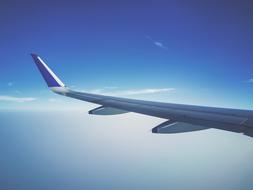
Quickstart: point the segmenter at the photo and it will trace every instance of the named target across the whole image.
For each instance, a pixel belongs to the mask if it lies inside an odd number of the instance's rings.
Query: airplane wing
[[[100,105],[99,107],[89,111],[89,114],[102,115],[112,115],[121,114],[129,112],[133,112],[156,117],[169,120],[152,129],[152,133],[176,133],[187,132],[212,128],[220,129],[244,134],[253,137],[253,111],[249,110],[232,109],[201,106],[188,105],[158,102],[139,100],[109,96],[87,93],[74,91],[65,86],[64,84],[43,61],[37,54],[31,54],[40,72],[50,89],[55,93],[80,100],[94,103]]]

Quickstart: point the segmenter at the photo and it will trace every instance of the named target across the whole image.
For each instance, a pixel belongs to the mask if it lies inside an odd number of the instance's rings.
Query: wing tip
[[[34,53],[30,53],[30,55],[34,58],[38,57],[38,54]]]
[[[41,74],[46,82],[49,88],[50,87],[65,87],[64,83],[56,76],[53,72],[43,61],[37,54],[33,53],[31,53],[31,55]]]

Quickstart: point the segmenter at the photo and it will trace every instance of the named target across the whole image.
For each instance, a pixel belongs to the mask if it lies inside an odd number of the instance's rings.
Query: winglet
[[[48,87],[52,88],[50,87],[65,87],[64,83],[56,76],[53,72],[43,61],[39,56],[33,53],[31,55],[39,70],[41,74],[46,82],[48,86]]]

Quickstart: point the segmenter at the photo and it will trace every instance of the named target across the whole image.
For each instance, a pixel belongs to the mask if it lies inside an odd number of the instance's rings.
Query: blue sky
[[[0,84],[0,108],[9,109],[26,109],[83,107],[88,104],[56,96],[48,91],[29,54],[33,52],[38,53],[69,87],[76,89],[128,97],[169,102],[249,109],[253,109],[253,39],[252,6],[246,1],[145,1],[86,1],[82,2],[76,1],[63,2],[39,1],[0,1],[0,7],[0,63],[1,67]]]

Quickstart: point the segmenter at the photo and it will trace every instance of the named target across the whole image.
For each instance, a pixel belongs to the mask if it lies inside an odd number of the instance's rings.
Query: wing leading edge
[[[65,86],[64,84],[43,61],[37,54],[31,54],[37,66],[48,86],[55,93],[80,100],[101,105],[100,107],[90,111],[89,114],[106,115],[112,115],[133,112],[166,119],[170,120],[167,123],[159,125],[152,130],[153,133],[171,133],[186,132],[206,129],[211,128],[215,128],[244,134],[253,137],[253,111],[247,110],[220,108],[209,107],[167,103],[147,101],[130,99],[86,93],[74,91]],[[195,126],[182,127],[183,123],[194,125]]]

